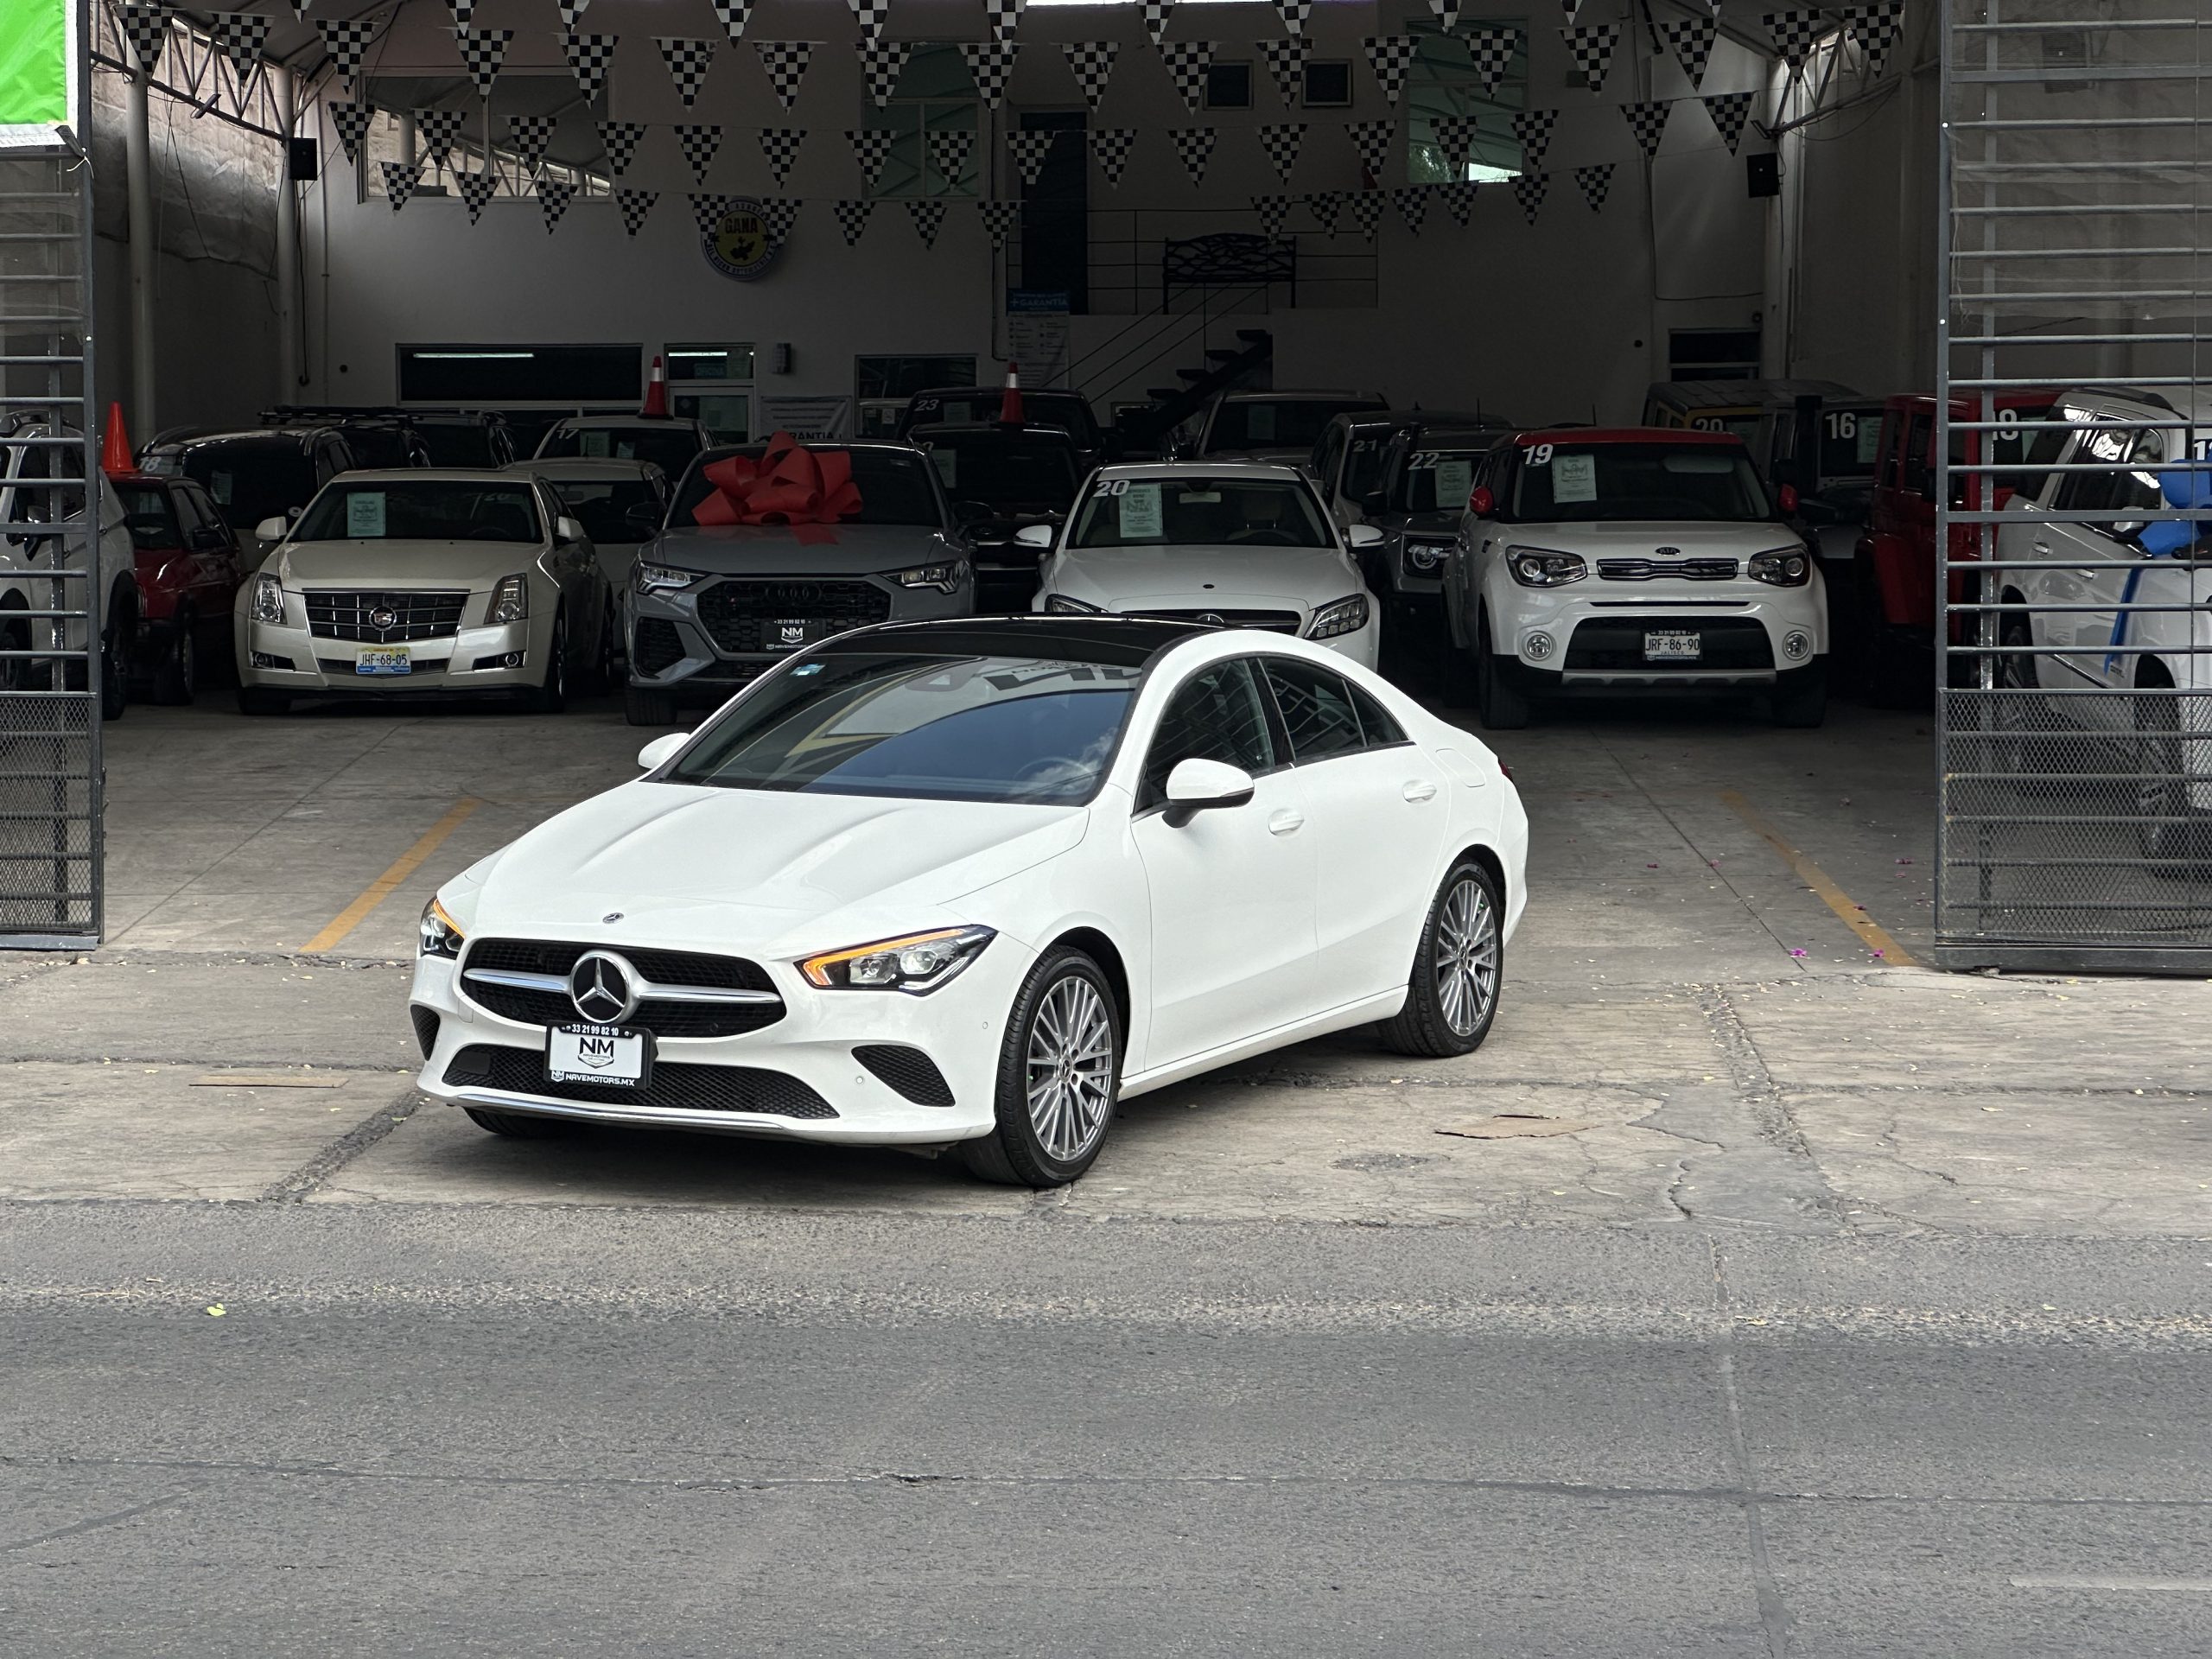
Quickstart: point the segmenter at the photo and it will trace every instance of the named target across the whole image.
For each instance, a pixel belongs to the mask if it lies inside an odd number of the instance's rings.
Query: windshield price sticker
[[[579,432],[580,452],[584,457],[606,458],[609,456],[612,434],[602,429],[585,429]]]
[[[1465,459],[1439,459],[1434,467],[1433,500],[1439,504],[1452,503],[1464,504],[1471,492],[1474,468],[1471,461]]]
[[[381,492],[352,492],[346,496],[346,530],[349,538],[384,538],[387,532],[386,495]]]
[[[1554,503],[1587,503],[1595,501],[1598,496],[1594,454],[1559,454],[1553,462],[1552,496]]]
[[[1165,535],[1161,487],[1158,483],[1134,483],[1117,494],[1118,531],[1123,540],[1159,540]]]

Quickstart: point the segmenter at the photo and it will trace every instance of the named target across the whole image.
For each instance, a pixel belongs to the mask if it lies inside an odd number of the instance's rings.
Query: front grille
[[[435,1010],[417,1005],[410,1005],[410,1014],[420,1050],[425,1058],[429,1058],[435,1047],[441,1024],[441,1015]]]
[[[855,1047],[854,1057],[861,1065],[906,1100],[926,1107],[949,1107],[955,1103],[950,1086],[931,1058],[921,1050],[900,1045],[868,1045]]]
[[[646,1085],[634,1090],[548,1079],[540,1051],[489,1045],[473,1045],[457,1051],[442,1079],[448,1088],[476,1088],[588,1103],[707,1111],[742,1112],[808,1120],[835,1119],[840,1114],[806,1084],[786,1074],[764,1069],[655,1061]]]
[[[466,592],[382,593],[364,591],[309,590],[303,594],[311,636],[377,645],[448,638],[457,633]],[[390,621],[375,620],[388,614]]]
[[[404,675],[363,675],[359,672],[356,659],[349,658],[317,658],[317,667],[327,677],[333,676],[366,682],[405,680],[446,672],[450,664],[447,658],[417,659],[411,662],[410,673]]]
[[[891,615],[891,595],[887,590],[867,582],[729,580],[709,587],[698,599],[698,617],[717,649],[728,654],[788,650],[853,628],[883,622]],[[804,640],[786,640],[779,624],[803,624]]]
[[[1755,619],[1643,614],[1632,616],[1586,619],[1576,626],[1561,665],[1567,671],[1613,671],[1656,674],[1707,671],[1747,671],[1773,668],[1771,650],[1765,627]],[[1701,636],[1701,655],[1697,662],[1648,663],[1644,652],[1644,635],[1650,632],[1694,632]]]
[[[472,1001],[502,1017],[536,1026],[576,1022],[581,1018],[567,994],[486,984],[468,978],[470,969],[487,969],[565,976],[591,944],[486,938],[472,943],[461,965],[461,988]],[[782,1004],[740,1005],[656,1000],[641,1004],[630,1026],[667,1038],[715,1038],[741,1034],[777,1023],[786,1011]],[[741,958],[696,953],[611,946],[647,979],[664,986],[688,986],[773,992],[776,984],[757,963]]]
[[[1300,626],[1300,616],[1294,611],[1180,608],[1146,610],[1141,614],[1173,620],[1200,622],[1229,627],[1261,629],[1296,635]]]
[[[637,621],[631,651],[632,666],[643,675],[658,675],[682,659],[684,653],[679,632],[674,622],[660,618],[643,618]]]
[[[1596,564],[1600,579],[1612,581],[1647,581],[1669,578],[1698,582],[1734,580],[1738,574],[1738,562],[1729,558],[1696,558],[1679,560],[1662,560],[1639,558],[1599,559]]]

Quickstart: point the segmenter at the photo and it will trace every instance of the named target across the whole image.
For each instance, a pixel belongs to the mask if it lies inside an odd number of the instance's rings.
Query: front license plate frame
[[[773,652],[787,652],[800,650],[810,642],[811,626],[807,618],[780,618],[769,620],[765,626],[764,648]]]
[[[1644,634],[1643,652],[1646,664],[1695,664],[1702,661],[1702,635],[1695,630],[1647,630]]]
[[[404,646],[391,647],[363,647],[357,650],[355,666],[357,676],[377,677],[406,676],[411,673],[411,652]]]
[[[544,1063],[548,1082],[584,1084],[607,1088],[641,1091],[649,1087],[655,1057],[652,1033],[638,1028],[574,1022],[549,1027]]]

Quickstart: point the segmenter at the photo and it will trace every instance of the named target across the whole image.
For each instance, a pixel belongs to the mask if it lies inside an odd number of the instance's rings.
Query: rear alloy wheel
[[[1015,999],[1006,1028],[995,1090],[995,1127],[988,1135],[961,1144],[961,1154],[971,1172],[988,1180],[1036,1188],[1055,1187],[1079,1178],[1095,1160],[1109,1129],[1117,1098],[1122,1036],[1112,988],[1094,961],[1084,952],[1063,946],[1046,953]]]
[[[486,1131],[504,1137],[521,1139],[549,1139],[560,1137],[570,1132],[573,1126],[567,1121],[524,1114],[512,1114],[467,1107],[463,1109],[469,1118]]]
[[[157,705],[172,706],[189,705],[194,702],[198,681],[196,620],[188,612],[179,614],[159,664],[155,668],[151,690],[151,701]]]
[[[1502,902],[1494,879],[1481,864],[1469,858],[1458,862],[1443,880],[1423,927],[1403,1008],[1379,1027],[1383,1045],[1395,1052],[1440,1058],[1471,1052],[1485,1039],[1497,1012],[1503,973]]]
[[[2151,680],[2134,702],[2138,781],[2136,809],[2139,848],[2144,859],[2152,861],[2152,874],[2167,880],[2190,880],[2204,851],[2203,840],[2207,821],[2192,810],[2181,736],[2181,700],[2178,696],[2149,695],[2168,688],[2163,680]]]

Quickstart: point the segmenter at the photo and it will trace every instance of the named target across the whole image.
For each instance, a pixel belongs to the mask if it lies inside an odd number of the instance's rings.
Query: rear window
[[[352,540],[439,540],[534,543],[542,539],[533,490],[516,486],[442,480],[358,481],[343,477],[326,487],[298,524],[293,539],[301,542]]]
[[[1310,448],[1336,416],[1381,408],[1382,404],[1372,399],[1287,398],[1225,402],[1217,407],[1205,437],[1206,452],[1264,447]]]
[[[1855,409],[1827,409],[1821,413],[1819,475],[1823,481],[1872,478],[1878,450],[1881,425],[1881,409],[1870,406]]]
[[[840,523],[942,527],[943,520],[926,462],[918,452],[861,448],[849,450],[813,449],[815,456],[840,455],[849,460],[851,480],[860,497],[858,511],[841,515]],[[696,512],[702,503],[720,492],[707,473],[719,461],[741,454],[759,460],[766,446],[714,449],[702,454],[684,478],[669,524],[675,525],[699,524]]]
[[[687,425],[644,425],[617,427],[601,426],[556,429],[548,434],[538,453],[541,458],[592,457],[647,461],[672,475],[679,475],[702,448],[695,431]]]
[[[441,467],[489,467],[500,464],[493,453],[489,427],[477,422],[423,423],[415,429],[429,451],[432,466]]]
[[[125,514],[125,523],[135,547],[149,551],[181,548],[182,537],[168,490],[159,486],[124,484],[115,486]]]
[[[576,518],[594,543],[636,543],[645,539],[652,531],[640,529],[629,517],[635,509],[651,508],[657,520],[660,505],[660,494],[645,479],[615,479],[583,481],[555,479],[550,481],[570,515]]]
[[[1750,522],[1773,519],[1774,512],[1745,450],[1732,444],[1669,442],[1596,443],[1535,442],[1522,451],[1510,516],[1523,522],[1629,521]]]
[[[997,422],[1002,407],[1002,392],[981,391],[919,394],[911,401],[899,428],[902,434],[913,425],[986,423]],[[1089,447],[1096,442],[1096,425],[1086,400],[1077,396],[1027,391],[1022,393],[1022,416],[1024,423],[1052,427],[1070,433],[1080,445]]]
[[[413,453],[407,433],[396,427],[350,427],[345,429],[346,441],[362,469],[385,469],[407,467],[413,464]]]
[[[1080,480],[1073,453],[1064,442],[980,434],[927,439],[928,454],[949,497],[956,501],[972,500],[999,509],[1063,510],[1071,504]]]
[[[181,470],[205,487],[226,523],[234,528],[250,530],[263,520],[305,505],[314,496],[317,483],[314,463],[296,439],[250,439],[192,445],[182,453]]]

